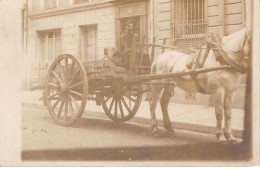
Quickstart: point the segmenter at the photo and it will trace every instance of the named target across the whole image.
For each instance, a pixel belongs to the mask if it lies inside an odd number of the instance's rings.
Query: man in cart
[[[116,65],[121,66],[128,68],[129,66],[131,56],[132,48],[132,43],[134,38],[137,42],[138,40],[138,34],[134,33],[134,23],[130,20],[124,23],[125,28],[123,31],[120,35],[119,39],[118,39],[116,44],[117,46],[116,52],[113,57],[113,61]],[[142,63],[148,66],[150,66],[150,62],[149,55],[145,54],[144,54]],[[136,57],[140,57],[140,51],[136,54],[139,55]]]
[[[118,61],[116,62],[122,66],[128,67],[129,65],[129,60],[131,56],[132,44],[133,39],[136,38],[137,38],[138,35],[135,33],[134,32],[134,25],[132,21],[127,21],[125,24],[125,28],[121,34],[120,35],[119,39],[117,41],[117,52],[119,53],[117,59]]]

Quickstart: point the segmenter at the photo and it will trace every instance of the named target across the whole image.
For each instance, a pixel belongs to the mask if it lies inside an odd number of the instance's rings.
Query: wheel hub
[[[60,93],[64,95],[67,95],[69,92],[69,86],[66,84],[61,84],[61,88]]]

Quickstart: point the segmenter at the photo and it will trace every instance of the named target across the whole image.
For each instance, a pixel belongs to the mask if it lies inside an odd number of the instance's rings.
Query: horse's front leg
[[[228,141],[235,142],[236,140],[236,138],[232,135],[231,126],[231,116],[232,106],[232,102],[234,91],[228,91],[230,92],[226,92],[224,100],[224,112],[225,120],[224,135],[227,140]]]
[[[171,123],[168,112],[168,106],[170,99],[171,98],[173,93],[174,93],[174,87],[176,86],[172,85],[166,85],[163,92],[160,102],[163,115],[163,120],[164,126],[167,131],[167,135],[171,137],[175,137],[175,134],[173,129]]]
[[[159,137],[160,135],[157,123],[155,112],[157,104],[157,102],[159,98],[162,87],[161,86],[151,85],[151,95],[149,103],[150,103],[150,108],[151,120],[152,132],[154,137]]]
[[[218,141],[219,141],[222,135],[222,127],[223,111],[224,100],[225,90],[222,88],[218,88],[220,89],[217,89],[215,93],[214,93],[212,97],[213,97],[213,101],[215,109],[216,121],[217,122],[216,125],[216,136]]]

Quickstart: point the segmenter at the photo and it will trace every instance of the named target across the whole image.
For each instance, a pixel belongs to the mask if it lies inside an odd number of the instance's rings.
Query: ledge
[[[39,18],[52,16],[65,14],[78,12],[88,10],[102,8],[110,7],[115,6],[109,1],[105,1],[103,2],[87,3],[73,4],[73,6],[66,8],[60,8],[50,9],[42,11],[35,13],[31,13],[27,16],[31,19],[35,19]]]

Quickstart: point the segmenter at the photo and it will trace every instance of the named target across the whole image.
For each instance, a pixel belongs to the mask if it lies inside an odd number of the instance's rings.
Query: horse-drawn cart
[[[44,85],[44,95],[43,99],[51,116],[58,125],[68,126],[76,122],[82,115],[86,107],[87,100],[95,100],[97,105],[102,105],[104,111],[109,118],[117,122],[124,122],[134,117],[140,106],[142,98],[142,94],[148,91],[142,89],[142,83],[150,83],[151,80],[168,78],[189,75],[195,72],[200,73],[212,71],[229,68],[229,66],[223,66],[205,69],[188,70],[183,72],[176,73],[150,74],[150,66],[146,66],[142,65],[139,58],[137,58],[136,52],[138,47],[142,53],[151,47],[151,58],[153,61],[155,47],[162,48],[162,53],[165,48],[176,48],[171,46],[141,43],[135,42],[130,61],[130,68],[119,67],[109,60],[102,60],[85,63],[81,63],[78,59],[71,55],[67,54],[60,55],[54,60],[49,69]]]
[[[151,90],[150,110],[153,134],[157,134],[158,130],[156,121],[155,110],[160,93],[163,92],[160,100],[163,116],[164,126],[170,134],[174,134],[168,114],[168,107],[169,101],[173,94],[175,85],[187,92],[199,92],[205,94],[211,94],[214,105],[217,122],[217,128],[216,135],[219,140],[222,133],[222,123],[223,114],[225,114],[225,120],[224,135],[227,140],[234,141],[231,131],[231,120],[232,98],[237,87],[242,77],[242,73],[247,73],[249,64],[251,33],[247,27],[228,36],[222,38],[222,41],[212,34],[212,41],[206,43],[193,53],[187,54],[177,52],[176,47],[165,45],[165,40],[163,45],[144,43],[144,37],[140,43],[133,40],[132,45],[131,55],[129,59],[129,65],[126,67],[120,67],[116,65],[112,58],[108,57],[113,55],[108,55],[107,59],[92,62],[82,63],[75,57],[69,54],[64,54],[57,57],[51,65],[44,83],[38,87],[44,88],[43,97],[43,101],[55,123],[64,126],[68,126],[76,122],[82,115],[85,110],[87,100],[94,100],[98,106],[102,105],[104,111],[109,118],[116,122],[124,122],[129,120],[134,117],[140,106],[142,99],[142,94]],[[142,58],[147,55],[148,50],[151,52],[150,57],[152,65],[148,67],[146,62]],[[154,61],[155,48],[161,48],[162,54]],[[143,89],[142,86],[148,84],[150,88]],[[174,50],[163,53],[165,49],[172,49]]]
[[[112,120],[119,122],[123,122],[132,118],[136,113],[141,103],[142,91],[140,84],[128,84],[123,78],[129,74],[124,67],[116,67],[113,63],[108,60],[103,60],[91,62],[83,64],[72,55],[65,54],[56,58],[56,59],[52,64],[50,68],[45,82],[44,101],[50,114],[57,124],[66,126],[70,125],[79,119],[84,111],[87,100],[92,100],[96,101],[97,105],[102,105],[105,112]]]

